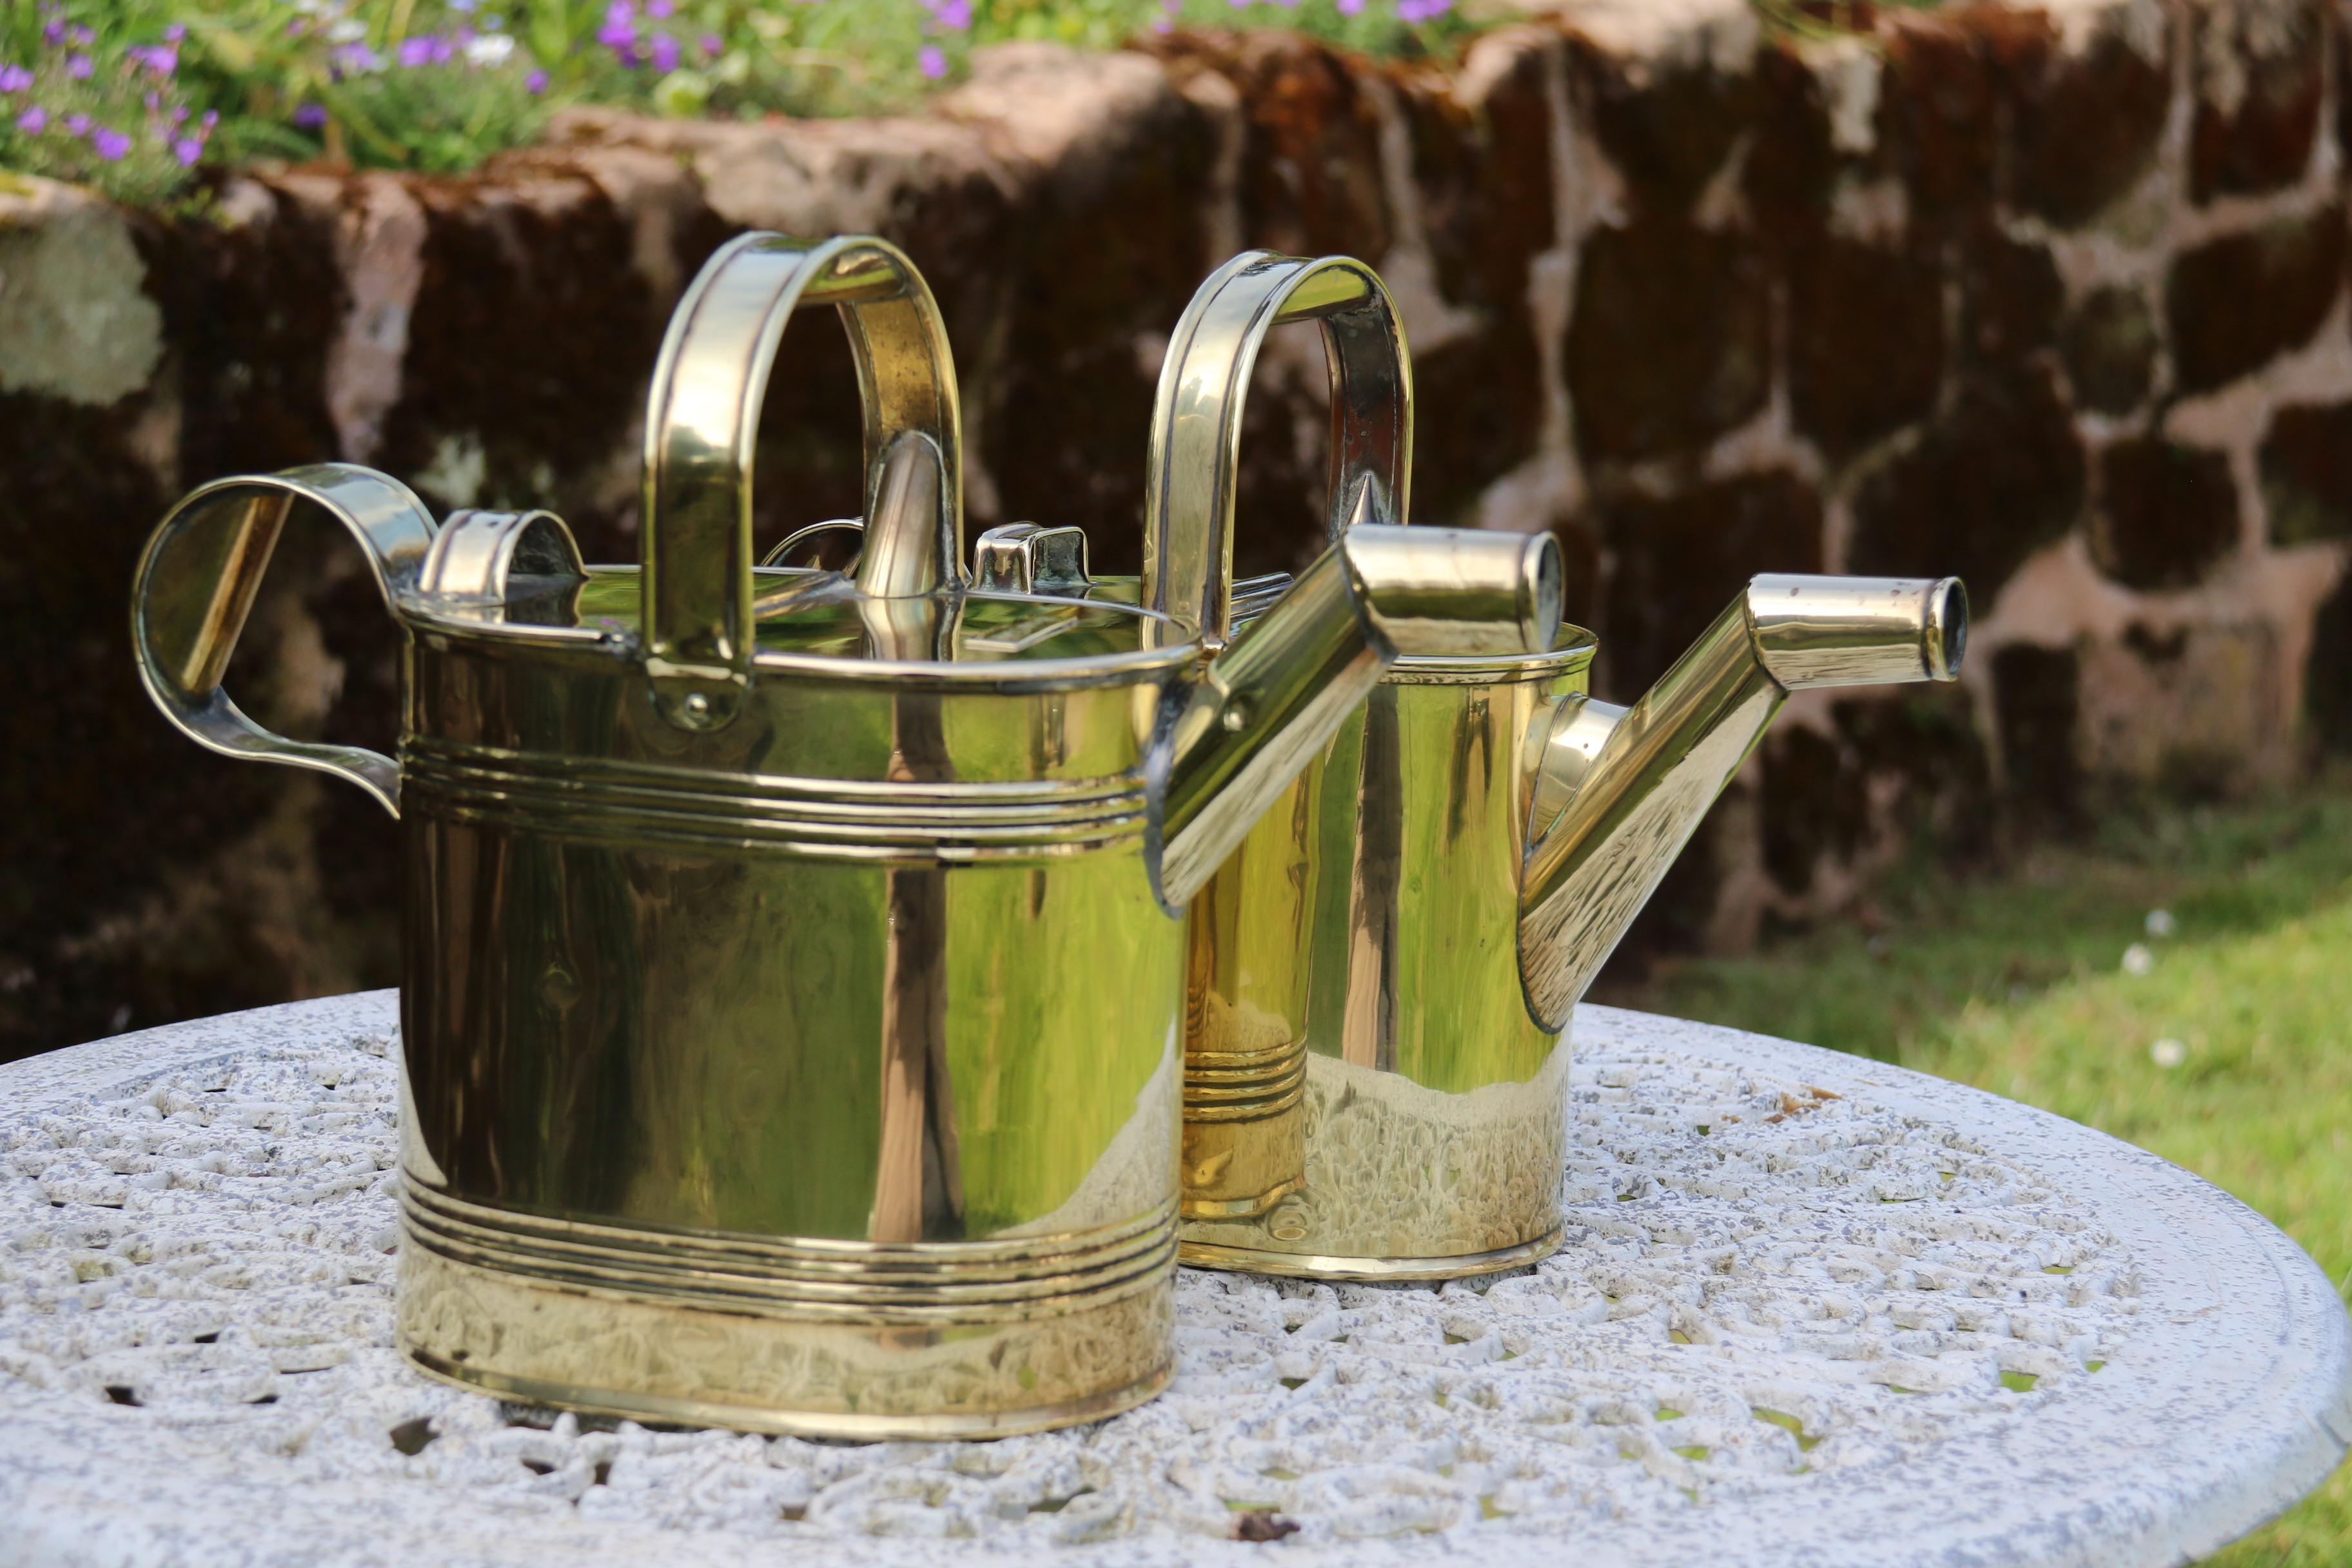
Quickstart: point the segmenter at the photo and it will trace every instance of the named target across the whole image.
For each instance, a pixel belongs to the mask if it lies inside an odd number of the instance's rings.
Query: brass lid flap
[[[468,608],[495,609],[500,620],[516,624],[553,624],[570,620],[569,598],[588,575],[576,542],[562,520],[545,510],[518,512],[459,510],[445,519],[425,559],[415,587],[424,607],[438,612]]]

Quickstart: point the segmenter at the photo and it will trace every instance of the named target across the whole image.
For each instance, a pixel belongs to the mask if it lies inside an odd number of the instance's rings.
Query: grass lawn
[[[1874,935],[1852,923],[1771,943],[1751,958],[1676,962],[1637,984],[1603,985],[1593,999],[1690,1016],[1883,1058],[2046,1108],[2137,1143],[2201,1174],[2271,1216],[2345,1289],[2352,1268],[2352,775],[2338,775],[2291,795],[2226,807],[2153,808],[2115,814],[2089,842],[2035,848],[1995,879],[1920,873],[1882,904]],[[2210,1561],[2229,1568],[2312,1567],[2352,1562],[2352,1465],[2300,1507]]]

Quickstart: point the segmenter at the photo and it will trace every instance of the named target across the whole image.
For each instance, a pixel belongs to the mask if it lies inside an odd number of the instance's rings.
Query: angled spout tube
[[[1525,654],[1549,647],[1560,623],[1563,574],[1559,544],[1550,536],[1361,523],[1344,531],[1268,611],[1207,663],[1154,752],[1154,783],[1160,807],[1154,869],[1158,895],[1171,912],[1180,912],[1402,654]]]
[[[1711,805],[1753,748],[1791,689],[1954,679],[1963,660],[1968,618],[1966,592],[1955,577],[1937,581],[1767,575],[1757,577],[1696,642],[1629,711],[1571,698],[1557,710],[1536,765],[1529,848],[1522,871],[1518,939],[1520,974],[1530,1012],[1546,1029],[1559,1029]]]

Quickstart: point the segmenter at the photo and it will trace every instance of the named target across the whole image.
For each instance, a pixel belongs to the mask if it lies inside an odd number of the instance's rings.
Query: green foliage
[[[2037,850],[2000,881],[1959,882],[1929,872],[1906,879],[1874,936],[1843,927],[1778,943],[1752,959],[1695,961],[1604,998],[1885,1058],[2052,1110],[2140,1144],[2209,1178],[2277,1221],[2344,1289],[2352,1279],[2352,778],[2337,777],[2298,795],[2231,807],[2117,813],[2092,845]],[[2344,1470],[2294,1511],[2213,1560],[2228,1568],[2315,1568],[2352,1559],[2352,1469]]]
[[[900,111],[965,72],[973,47],[1014,38],[1050,38],[1102,48],[1177,26],[1286,26],[1366,52],[1418,54],[1452,48],[1472,27],[1446,0],[0,0],[0,168],[86,182],[123,201],[153,204],[185,187],[200,167],[269,158],[454,172],[539,137],[554,110],[573,103],[610,104],[675,117],[810,116]]]

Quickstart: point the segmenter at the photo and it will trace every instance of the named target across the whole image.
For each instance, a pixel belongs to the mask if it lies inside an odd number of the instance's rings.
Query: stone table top
[[[2352,1328],[2327,1279],[2260,1215],[2176,1166],[2059,1118],[1876,1062],[1737,1032],[1600,1007],[1578,1012],[1566,1246],[1542,1266],[1482,1282],[1350,1288],[1185,1271],[1179,1281],[1179,1373],[1162,1398],[1097,1426],[993,1443],[848,1445],[579,1422],[427,1383],[392,1348],[397,1085],[395,997],[379,992],[173,1026],[0,1067],[0,1563],[727,1565],[814,1559],[840,1564],[1307,1563],[1518,1562],[1571,1548],[1580,1564],[2158,1564],[2209,1551],[2277,1513],[2331,1470],[2352,1436]],[[1234,1540],[1237,1521],[1269,1512],[1297,1530],[1273,1545]]]

